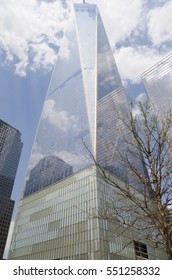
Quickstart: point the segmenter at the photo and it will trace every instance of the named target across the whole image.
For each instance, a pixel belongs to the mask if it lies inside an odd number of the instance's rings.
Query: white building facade
[[[103,219],[97,214],[105,207],[105,203],[110,202],[116,188],[104,182],[97,173],[95,167],[91,166],[70,176],[67,178],[46,188],[22,199],[19,206],[17,218],[15,225],[9,256],[10,259],[48,259],[73,260],[118,259],[134,259],[138,258],[145,259],[165,259],[166,255],[160,250],[156,250],[146,242],[142,245],[143,249],[137,248],[139,243],[134,241],[132,232],[129,230],[122,234],[123,229],[119,227],[119,223],[114,221]],[[114,177],[114,181],[118,184],[125,185],[122,181]]]

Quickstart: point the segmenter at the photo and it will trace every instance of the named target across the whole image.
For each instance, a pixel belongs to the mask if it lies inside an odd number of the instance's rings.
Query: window
[[[134,241],[134,247],[135,251],[136,259],[148,259],[148,255],[147,248],[146,244],[145,244],[138,242]]]

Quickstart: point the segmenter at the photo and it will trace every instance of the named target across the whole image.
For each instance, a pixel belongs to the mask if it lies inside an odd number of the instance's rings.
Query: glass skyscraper
[[[60,50],[58,59],[54,68],[34,143],[28,167],[23,197],[20,202],[9,254],[10,259],[136,259],[133,235],[129,229],[123,237],[120,233],[121,229],[118,224],[92,216],[90,211],[99,211],[104,207],[105,203],[109,203],[115,191],[114,187],[105,183],[98,175],[93,163],[93,159],[89,152],[93,155],[99,164],[118,177],[114,177],[115,183],[126,185],[118,178],[123,178],[124,168],[109,155],[107,147],[113,143],[123,146],[123,142],[118,133],[118,129],[122,127],[122,122],[115,115],[115,109],[124,116],[128,111],[128,106],[123,87],[98,9],[96,5],[83,3],[84,4],[74,4],[74,8],[71,12],[72,19],[70,29],[65,33],[68,40],[68,56],[64,56],[63,49]],[[149,258],[158,258],[159,251],[156,257],[154,249],[150,246],[144,245],[146,254]],[[131,245],[122,252],[121,250],[127,243]]]
[[[96,5],[88,4],[74,4],[73,22],[71,24],[71,28],[65,33],[68,40],[68,58],[63,58],[63,49],[60,50],[58,59],[53,72],[44,106],[33,147],[27,172],[26,187],[25,186],[24,197],[50,184],[49,177],[52,183],[62,179],[89,165],[92,161],[86,148],[88,149],[100,164],[114,170],[119,173],[119,168],[112,161],[107,153],[106,145],[119,140],[115,133],[120,125],[118,120],[114,120],[115,108],[121,112],[127,112],[127,102],[119,74],[116,65],[99,12]],[[40,182],[37,176],[32,176],[47,157],[51,157],[54,161],[58,162],[58,176],[52,174],[52,169],[46,165],[42,166]],[[46,179],[43,183],[43,177]]]
[[[4,251],[12,214],[14,205],[14,201],[10,199],[16,174],[19,161],[22,147],[21,136],[20,132],[8,124],[1,120],[0,121],[0,258],[2,260]]]

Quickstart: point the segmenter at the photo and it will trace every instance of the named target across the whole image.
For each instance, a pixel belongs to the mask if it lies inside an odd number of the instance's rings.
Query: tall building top
[[[114,121],[114,107],[125,112],[128,110],[127,103],[119,73],[114,58],[98,8],[95,4],[81,3],[75,3],[71,12],[72,22],[70,30],[67,30],[65,35],[68,41],[68,59],[64,59],[64,49],[60,49],[58,59],[53,72],[42,114],[30,159],[27,171],[26,188],[23,195],[27,195],[37,191],[47,185],[47,171],[50,175],[50,170],[44,167],[41,182],[35,178],[40,174],[38,170],[43,161],[40,159],[45,159],[49,156],[54,156],[61,159],[56,166],[56,171],[59,176],[54,176],[54,180],[59,180],[86,167],[92,163],[93,159],[89,157],[88,152],[83,143],[84,142],[87,147],[100,163],[107,166],[112,170],[118,170],[119,174],[119,168],[111,167],[115,164],[106,160],[107,152],[105,147],[107,143],[112,143],[114,139],[115,131],[119,125],[118,120]],[[33,173],[34,175],[34,188],[32,188],[33,184]]]
[[[0,124],[2,124],[16,131],[21,135],[20,131],[14,127],[7,123],[1,119],[0,120]]]
[[[73,7],[75,8],[76,7],[80,8],[79,7],[82,9],[90,7],[97,7],[97,5],[92,3],[84,2],[80,2],[82,3],[73,3]]]

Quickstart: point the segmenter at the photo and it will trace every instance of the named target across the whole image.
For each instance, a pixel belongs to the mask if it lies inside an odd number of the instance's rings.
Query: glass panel
[[[76,33],[76,28],[75,28],[66,34],[69,41],[69,55],[68,59],[62,58],[61,51],[53,73],[38,129],[36,137],[34,142],[33,149],[28,168],[28,174],[24,196],[28,195],[65,177],[90,164],[90,160],[86,156],[86,150],[83,144],[82,138],[90,148],[90,133],[88,121],[88,113],[86,105],[85,90],[83,83],[83,78],[79,54],[78,43]]]
[[[122,122],[115,115],[115,110],[123,116],[127,113],[128,109],[128,105],[127,101],[122,84],[115,61],[112,50],[111,49],[107,37],[99,12],[97,18],[98,23],[97,44],[97,57],[98,55],[97,67],[98,74],[97,80],[98,98],[97,105],[97,160],[99,164],[105,166],[109,171],[122,178],[126,177],[125,176],[126,170],[123,169],[117,161],[117,160],[112,158],[112,153],[111,156],[107,147],[109,147],[113,144],[117,145],[122,145],[122,140],[119,136],[118,129],[123,126]]]
[[[88,116],[89,126],[90,132],[91,134],[92,148],[95,152],[96,120],[96,116],[95,112],[96,104],[97,77],[97,19],[97,10],[96,5],[79,5],[75,4],[75,11],[77,26],[78,40],[80,57],[82,68],[83,79],[85,96],[86,103]]]
[[[98,79],[98,86],[97,84],[98,92],[98,99],[99,99],[119,88],[122,86],[121,80],[117,69],[112,50],[111,50],[105,30],[99,13],[98,12],[97,19],[98,28],[97,41],[97,50],[98,54],[97,55],[98,59],[97,63]]]

